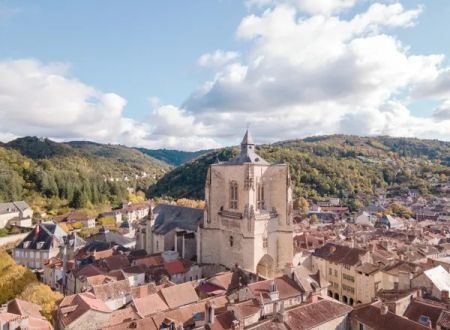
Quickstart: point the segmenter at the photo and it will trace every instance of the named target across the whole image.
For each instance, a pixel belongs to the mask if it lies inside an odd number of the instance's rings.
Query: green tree
[[[86,207],[88,201],[86,196],[83,192],[79,190],[75,190],[72,201],[71,200],[70,206],[76,209],[80,209]]]

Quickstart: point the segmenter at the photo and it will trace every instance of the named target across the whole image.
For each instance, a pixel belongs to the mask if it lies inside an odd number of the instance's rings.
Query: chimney
[[[410,282],[411,278],[410,277],[410,273],[405,271],[399,271],[399,276],[398,274],[399,281],[398,288],[399,290],[403,290],[410,289]]]
[[[444,302],[448,302],[449,298],[449,291],[445,290],[442,290],[441,293],[441,300]]]
[[[269,285],[269,294],[271,301],[274,301],[279,299],[279,293],[276,286],[275,281],[271,281],[271,283]]]
[[[382,304],[380,308],[380,314],[382,315],[386,315],[388,312],[388,306],[384,304]]]
[[[214,323],[215,315],[215,307],[213,302],[208,301],[206,304],[205,313],[205,323],[211,325]]]
[[[35,228],[34,235],[37,236],[39,235],[40,229],[40,223],[41,225],[40,221],[39,221],[36,226]]]

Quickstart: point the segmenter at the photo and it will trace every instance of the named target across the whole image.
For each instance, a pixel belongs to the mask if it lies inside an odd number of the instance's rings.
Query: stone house
[[[328,291],[328,296],[350,305],[353,305],[358,302],[361,295],[360,290],[366,290],[360,285],[364,283],[361,279],[357,280],[358,276],[362,277],[360,273],[363,269],[359,266],[371,262],[371,257],[368,251],[360,249],[332,243],[326,243],[323,247],[316,249],[312,255],[312,259],[313,271],[319,271],[326,279],[330,284]]]
[[[56,322],[59,329],[71,329],[75,330],[79,329],[96,330],[109,325],[112,311],[101,299],[97,299],[91,292],[85,292],[68,296],[65,297],[60,304],[56,314]]]
[[[69,213],[64,215],[56,216],[54,219],[55,222],[59,223],[61,222],[69,224],[74,224],[78,223],[80,224],[85,228],[94,228],[96,224],[96,221],[95,216],[91,216],[85,213],[79,212],[71,212]]]
[[[450,274],[440,265],[436,266],[436,267],[426,270],[421,274],[411,279],[411,286],[414,288],[420,288],[425,291],[426,294],[436,299],[445,301],[447,302],[449,298],[450,286]]]

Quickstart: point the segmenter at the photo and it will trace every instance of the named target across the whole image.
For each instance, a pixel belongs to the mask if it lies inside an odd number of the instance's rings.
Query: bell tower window
[[[260,210],[264,210],[265,208],[264,191],[264,185],[262,184],[258,184],[257,191],[257,209]]]
[[[229,202],[230,209],[238,209],[238,186],[237,182],[233,181],[230,184],[230,204]]]

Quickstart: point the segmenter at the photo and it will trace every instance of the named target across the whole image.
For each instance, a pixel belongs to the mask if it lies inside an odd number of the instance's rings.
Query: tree
[[[310,217],[309,222],[310,224],[314,224],[318,222],[318,218],[316,214],[314,214]]]
[[[20,294],[19,298],[24,300],[41,306],[42,310],[42,314],[50,321],[52,321],[52,313],[57,309],[57,305],[59,301],[63,299],[63,295],[61,293],[52,291],[50,287],[44,284],[36,282],[37,283],[32,283],[27,286],[24,291]]]
[[[86,207],[88,201],[86,196],[82,191],[78,190],[77,189],[74,193],[72,201],[71,200],[70,206],[76,209],[78,209]]]
[[[3,250],[0,254],[0,304],[4,304],[10,300],[14,298],[20,294],[28,284],[32,283],[37,281],[35,274],[29,269],[20,265],[17,265],[13,259]]]
[[[296,209],[300,211],[302,213],[307,213],[309,209],[309,205],[308,201],[304,198],[302,197],[298,197],[294,202],[294,209]]]

